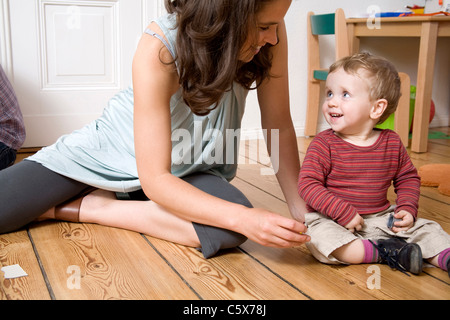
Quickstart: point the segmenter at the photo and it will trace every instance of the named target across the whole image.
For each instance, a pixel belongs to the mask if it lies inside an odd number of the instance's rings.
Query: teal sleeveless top
[[[40,163],[51,170],[60,174],[95,187],[116,192],[131,192],[141,189],[137,170],[134,146],[133,117],[134,98],[132,86],[114,96],[108,103],[101,117],[84,127],[58,139],[56,143],[41,150],[27,159]],[[206,116],[198,116],[192,113],[190,109],[183,101],[181,89],[172,96],[170,101],[172,140],[172,160],[171,171],[175,176],[182,177],[197,172],[208,172],[230,181],[236,175],[240,135],[240,128],[248,90],[235,82],[230,89],[223,97],[215,109]],[[176,57],[176,17],[172,15],[164,15],[156,21],[168,41],[163,41],[173,56]],[[145,31],[154,36],[150,30]]]

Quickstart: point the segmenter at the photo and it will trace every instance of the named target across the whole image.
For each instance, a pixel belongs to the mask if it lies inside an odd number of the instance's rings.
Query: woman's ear
[[[370,113],[370,115],[371,119],[376,120],[377,120],[382,116],[388,105],[388,103],[386,99],[380,99],[375,101]]]

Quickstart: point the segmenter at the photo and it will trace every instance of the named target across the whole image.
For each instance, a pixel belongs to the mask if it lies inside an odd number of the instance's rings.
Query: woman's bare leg
[[[91,223],[112,227],[120,228],[141,233],[161,239],[192,247],[200,247],[200,242],[193,226],[191,222],[182,219],[171,213],[152,201],[123,201],[117,200],[115,194],[111,192],[103,190],[96,190],[83,198],[80,209],[80,222]],[[54,207],[40,217],[40,220],[49,219],[54,219]]]
[[[93,223],[130,230],[191,247],[201,248],[204,258],[213,257],[219,250],[237,247],[247,240],[245,236],[233,231],[190,222],[166,210],[152,201],[117,200],[114,193],[101,190],[97,190],[82,198],[79,218],[81,222]],[[210,194],[219,198],[249,207],[253,207],[243,193],[220,177],[204,173],[198,173],[183,177],[185,181]],[[47,217],[54,218],[54,208],[46,213]],[[136,198],[146,198],[139,195]]]

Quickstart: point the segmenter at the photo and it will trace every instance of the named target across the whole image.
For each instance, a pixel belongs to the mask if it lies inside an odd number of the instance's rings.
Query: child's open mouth
[[[338,118],[344,116],[342,114],[334,113],[330,113],[330,116],[333,118]]]

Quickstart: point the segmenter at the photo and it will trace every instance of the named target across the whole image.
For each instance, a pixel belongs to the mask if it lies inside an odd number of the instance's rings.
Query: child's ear
[[[383,114],[387,107],[388,103],[386,99],[380,99],[375,101],[373,106],[371,110],[370,117],[375,120],[380,118]]]

